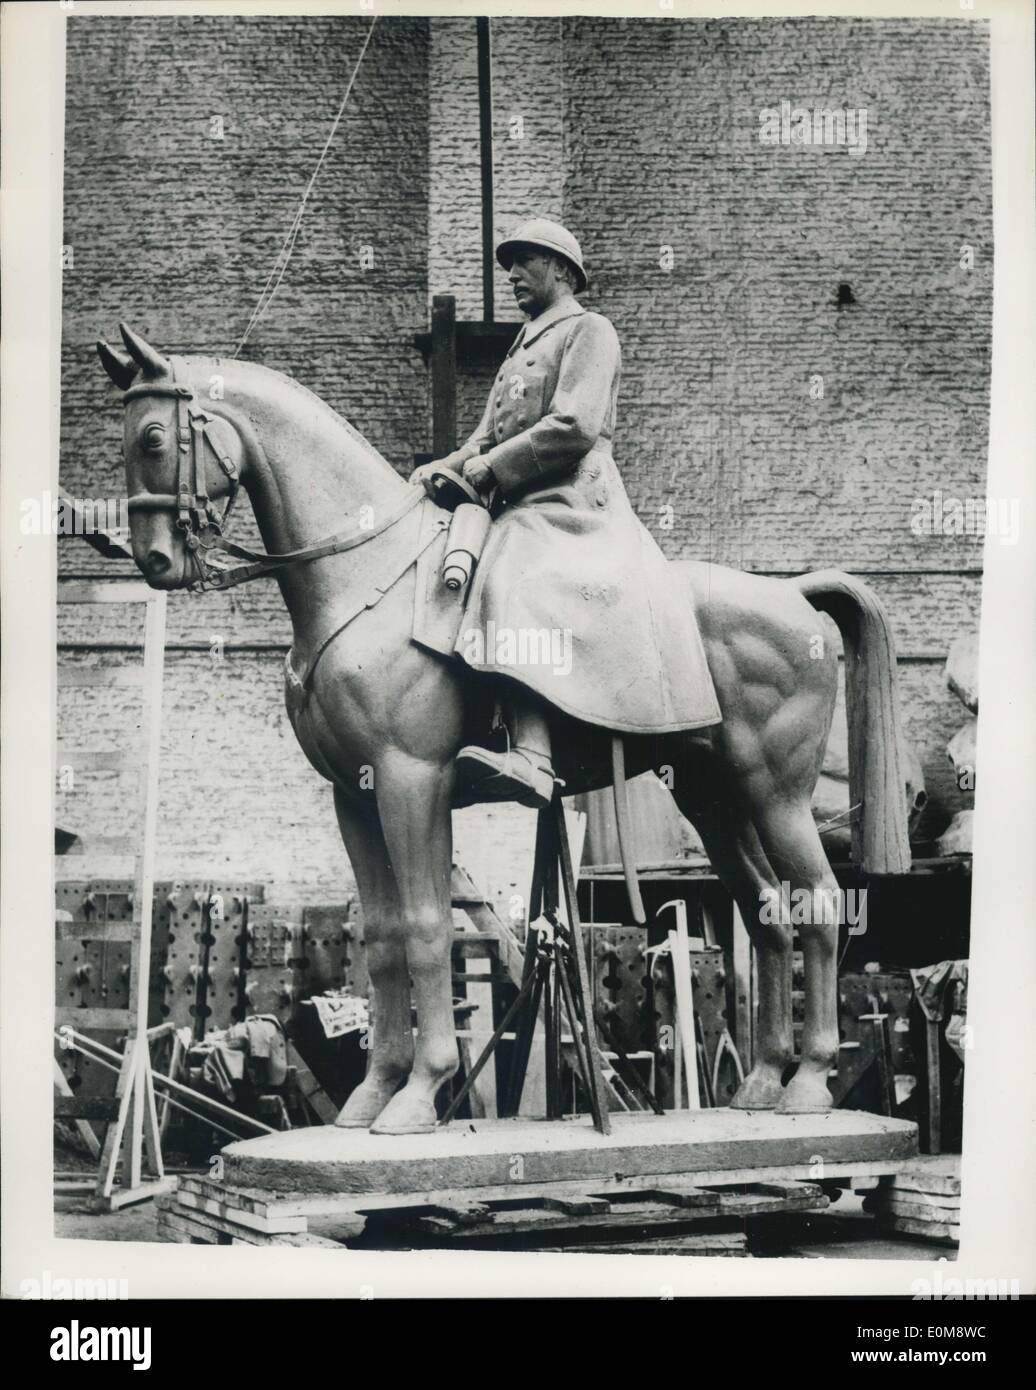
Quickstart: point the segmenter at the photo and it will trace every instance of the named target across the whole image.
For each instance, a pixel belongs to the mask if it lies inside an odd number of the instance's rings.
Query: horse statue
[[[286,701],[294,732],[311,765],[332,784],[338,823],[362,901],[371,987],[372,1036],[366,1078],[350,1095],[335,1124],[395,1135],[433,1129],[437,1092],[458,1066],[451,986],[451,808],[465,800],[453,763],[486,702],[485,678],[413,640],[419,552],[443,535],[444,513],[421,489],[410,486],[345,419],[294,380],[254,363],[199,356],[166,357],[122,324],[125,350],[97,344],[107,374],[124,392],[124,448],[134,559],[150,586],[224,588],[247,579],[276,576],[293,625],[293,645],[286,667]],[[844,644],[854,854],[866,873],[905,872],[910,862],[893,641],[887,615],[864,583],[835,569],[781,580],[698,562],[672,562],[672,583],[695,608],[723,720],[709,728],[655,736],[625,735],[627,775],[668,766],[677,806],[698,830],[714,868],[737,903],[757,953],[759,1005],[754,1063],[733,1099],[734,1107],[795,1113],[827,1110],[833,1102],[825,1080],[839,1046],[836,1000],[837,913],[818,909],[798,926],[805,971],[805,1016],[797,1071],[783,1084],[793,1053],[791,990],[793,926],[787,910],[761,910],[805,889],[815,904],[836,902],[838,889],[810,810],[836,702],[838,659],[819,634],[817,610],[835,618]],[[556,712],[552,727],[556,769],[568,796],[610,785],[612,732]],[[224,531],[240,488],[251,502],[265,554],[231,543]],[[230,569],[214,565],[216,550],[246,562]],[[328,536],[329,519],[357,518],[347,530]],[[417,1019],[416,1042],[411,1022],[411,981]]]

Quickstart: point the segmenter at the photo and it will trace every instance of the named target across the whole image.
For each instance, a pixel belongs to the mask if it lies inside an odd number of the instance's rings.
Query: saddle
[[[468,587],[492,525],[492,493],[485,499],[458,474],[445,470],[431,474],[425,488],[438,506],[452,513],[448,531],[439,544],[426,543],[417,560],[413,641],[448,658],[454,658],[456,642],[465,608]],[[634,922],[642,925],[647,921],[637,878],[625,769],[625,749],[622,735],[615,733],[612,738],[612,780],[617,829],[626,887]]]

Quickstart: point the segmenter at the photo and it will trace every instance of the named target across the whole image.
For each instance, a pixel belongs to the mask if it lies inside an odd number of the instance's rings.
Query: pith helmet
[[[575,269],[578,281],[577,293],[586,288],[587,279],[583,264],[581,248],[575,237],[561,225],[543,218],[532,218],[520,224],[511,235],[498,246],[496,253],[497,261],[509,271],[518,245],[530,245],[548,250],[565,258]]]

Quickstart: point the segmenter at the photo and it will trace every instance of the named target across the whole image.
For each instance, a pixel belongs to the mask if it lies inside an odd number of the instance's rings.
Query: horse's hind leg
[[[837,1012],[837,945],[840,897],[838,886],[821,843],[807,798],[795,804],[775,807],[757,816],[756,824],[772,868],[783,886],[791,888],[791,921],[797,926],[804,959],[805,1016],[797,1070],[776,1107],[783,1113],[807,1113],[831,1109],[833,1102],[827,1083],[828,1073],[837,1060],[839,1043]]]
[[[411,1001],[402,918],[396,886],[376,807],[358,802],[336,788],[335,803],[340,829],[358,886],[364,913],[366,951],[371,985],[371,1034],[369,1067],[364,1081],[352,1092],[335,1123],[343,1127],[368,1128],[412,1070],[414,1050],[411,1023]]]
[[[782,1097],[782,1077],[792,1058],[791,979],[792,929],[779,917],[772,921],[760,914],[760,902],[778,885],[751,818],[735,810],[736,794],[729,785],[718,791],[715,766],[705,762],[678,773],[672,792],[682,812],[698,829],[712,865],[737,904],[756,952],[759,1004],[753,1063],[730,1104],[737,1109],[774,1109]]]

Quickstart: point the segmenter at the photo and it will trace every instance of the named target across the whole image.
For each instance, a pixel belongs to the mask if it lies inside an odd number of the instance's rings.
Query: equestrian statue
[[[865,874],[904,873],[910,864],[893,638],[883,607],[864,583],[835,569],[779,580],[700,562],[668,562],[632,510],[612,452],[621,352],[612,323],[577,302],[587,279],[577,239],[555,223],[533,218],[497,248],[525,320],[494,382],[481,423],[463,447],[403,479],[358,431],[299,383],[255,363],[199,356],[167,357],[122,324],[124,349],[97,344],[106,372],[124,392],[124,449],[134,559],[153,587],[222,589],[263,577],[276,577],[291,618],[294,640],[285,665],[285,703],[308,761],[332,784],[338,822],[362,901],[371,987],[372,1031],[367,1076],[349,1097],[335,1123],[385,1134],[424,1132],[436,1126],[435,1095],[458,1067],[451,985],[452,808],[505,799],[543,808],[560,789],[572,796],[659,769],[740,910],[756,950],[759,1000],[754,1062],[731,1104],[798,1114],[832,1107],[826,1077],[837,1055],[836,971],[837,911],[816,911],[798,928],[805,970],[805,1015],[797,1068],[786,1080],[792,1058],[792,921],[772,903],[807,889],[814,903],[835,902],[838,890],[810,809],[835,709],[839,662],[818,628],[818,610],[834,618],[844,645],[854,858]],[[250,550],[226,535],[232,507],[241,489],[250,501],[265,551]]]

